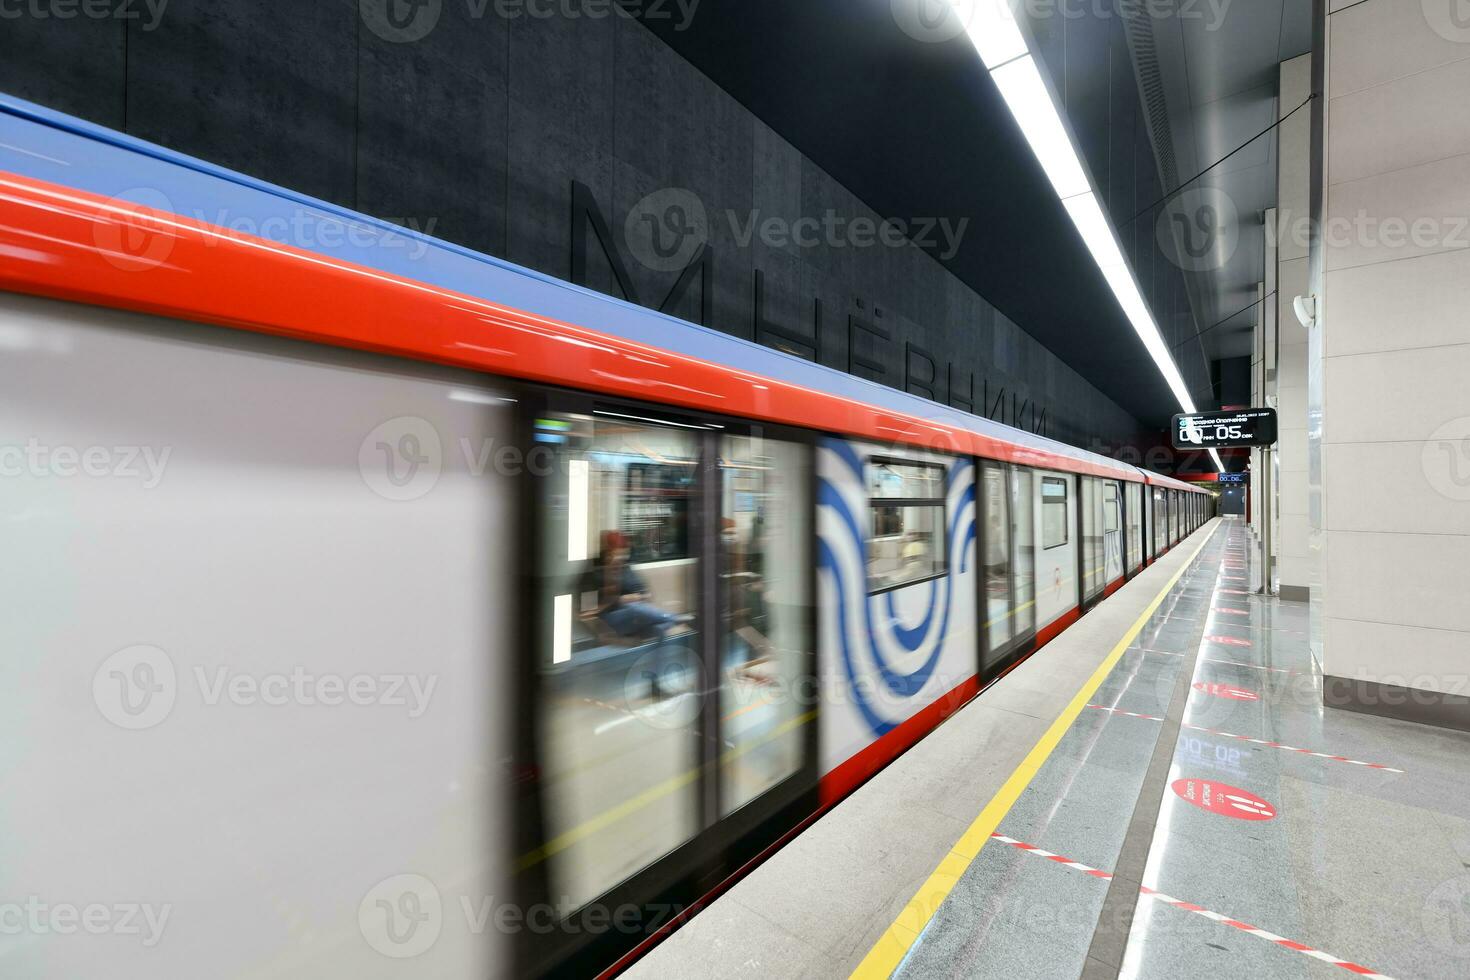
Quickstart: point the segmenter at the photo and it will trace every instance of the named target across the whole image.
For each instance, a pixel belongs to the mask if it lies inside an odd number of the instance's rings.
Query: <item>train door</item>
[[[1163,554],[1168,548],[1167,536],[1168,524],[1168,509],[1164,490],[1160,488],[1152,488],[1152,518],[1151,525],[1153,532],[1153,548],[1152,553],[1155,559]]]
[[[522,938],[519,973],[596,972],[659,927],[658,909],[688,905],[816,806],[812,448],[804,435],[560,392],[535,392],[527,401],[529,500],[536,547],[527,560],[526,608],[533,611],[519,700],[526,708],[522,735],[529,747],[518,858],[520,896],[529,906],[550,903],[557,921]],[[611,909],[639,909],[634,928],[603,929]]]
[[[1103,536],[1103,580],[1104,588],[1124,576],[1123,531],[1123,503],[1120,483],[1116,481],[1103,481],[1101,498]]]
[[[1153,560],[1152,519],[1152,500],[1150,490],[1146,484],[1139,484],[1135,495],[1129,499],[1131,504],[1136,499],[1138,506],[1139,534],[1139,562],[1140,570]]]
[[[1081,545],[1079,550],[1083,608],[1089,607],[1101,598],[1105,583],[1104,575],[1105,563],[1103,542],[1102,481],[1090,476],[1078,477],[1081,490],[1080,523]]]
[[[979,614],[984,634],[983,639],[981,673],[983,677],[993,676],[1008,660],[1017,647],[1013,607],[1014,581],[1014,565],[1008,467],[1004,464],[984,460],[982,464],[979,506],[984,556],[980,588]]]
[[[1035,624],[1038,634],[1079,605],[1078,556],[1079,543],[1075,536],[1077,499],[1075,478],[1068,474],[1037,471],[1034,475],[1034,499],[1036,611]]]
[[[1037,475],[1025,467],[1016,466],[1011,469],[1011,533],[1013,576],[1012,607],[1013,634],[1024,644],[1033,636],[1037,628],[1038,581],[1037,576],[1037,508],[1035,502]]]
[[[1141,568],[1144,560],[1144,516],[1142,487],[1138,483],[1124,483],[1125,501],[1125,518],[1127,526],[1127,545],[1126,549],[1127,571],[1130,577]]]

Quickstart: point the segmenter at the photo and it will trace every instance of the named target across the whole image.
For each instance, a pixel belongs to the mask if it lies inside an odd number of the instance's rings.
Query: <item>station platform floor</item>
[[[1166,978],[1470,977],[1470,735],[1322,707],[1319,671],[1309,651],[1307,606],[1249,594],[1254,549],[1247,525],[1228,517],[1210,522],[905,754],[633,966],[632,977],[857,977]]]

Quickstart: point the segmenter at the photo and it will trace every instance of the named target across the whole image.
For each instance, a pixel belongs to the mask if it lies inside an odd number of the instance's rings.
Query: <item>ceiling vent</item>
[[[1153,17],[1149,11],[1157,11],[1159,16],[1178,17],[1175,0],[1116,0],[1120,16],[1123,22],[1151,141],[1160,173],[1161,181],[1166,193],[1180,187],[1171,128],[1155,41]]]

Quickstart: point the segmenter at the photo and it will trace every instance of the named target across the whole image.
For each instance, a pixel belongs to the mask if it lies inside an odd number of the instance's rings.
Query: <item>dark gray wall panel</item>
[[[432,27],[414,40],[361,16],[353,0],[172,0],[158,29],[130,36],[126,131],[235,169],[374,214],[564,279],[572,279],[575,241],[581,239],[586,259],[581,284],[621,297],[617,263],[638,302],[659,308],[685,269],[659,260],[643,210],[675,197],[704,216],[692,247],[704,246],[711,271],[708,298],[698,274],[667,312],[742,338],[755,336],[757,274],[762,279],[762,343],[845,370],[858,358],[875,365],[854,373],[973,408],[978,413],[1094,448],[1138,442],[1139,423],[952,273],[932,252],[905,239],[889,244],[876,238],[881,216],[638,22],[622,17],[499,18],[492,2],[478,18],[466,4],[445,0]],[[118,127],[117,113],[68,80],[50,103]],[[584,187],[590,209],[605,221],[605,242],[574,208],[573,184]],[[1116,139],[1103,144],[1100,131],[1089,134],[1095,165],[1113,174]],[[661,245],[687,240],[672,212],[658,211]],[[57,57],[78,65],[98,49],[82,38]],[[800,219],[816,220],[817,241],[800,243],[790,233]],[[108,89],[120,100],[124,85],[120,60]],[[1136,181],[1132,136],[1121,170]],[[986,227],[969,226],[965,243],[983,240]],[[18,70],[23,83],[42,70],[33,64]],[[866,222],[862,244],[854,239],[854,221]],[[777,237],[762,233],[771,218]]]
[[[35,16],[26,8],[10,8],[10,14],[0,20],[0,89],[22,98],[118,129],[125,127],[125,67],[127,26],[130,21],[122,18],[122,0],[114,0],[113,15],[108,18]],[[155,24],[150,16],[140,26]]]
[[[356,207],[493,255],[506,254],[507,173],[505,152],[485,153],[485,147],[504,147],[508,124],[503,77],[478,77],[426,57],[412,48],[365,43],[361,55],[361,83],[356,146]]]
[[[497,17],[470,17],[466,4],[445,3],[435,29],[417,42],[404,43],[382,38],[369,29],[361,30],[355,149],[356,171],[355,206],[360,210],[412,225],[432,234],[495,255],[505,255],[508,186],[506,142],[509,125],[506,86],[509,33],[507,22]]]
[[[247,0],[173,0],[155,31],[129,31],[126,127],[131,134],[338,204],[354,205],[353,140],[356,114],[358,20],[355,4],[341,0]]]

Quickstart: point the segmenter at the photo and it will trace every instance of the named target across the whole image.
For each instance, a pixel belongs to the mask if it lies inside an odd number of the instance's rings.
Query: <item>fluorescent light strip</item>
[[[1115,234],[1092,189],[1084,167],[1016,21],[1009,0],[950,0],[954,16],[964,18],[969,36],[1016,121],[1122,309],[1186,414],[1198,410],[1140,290]]]
[[[991,75],[1014,117],[1021,123],[1022,131],[1060,198],[1064,199],[1088,192],[1090,185],[1033,57],[1026,55],[991,71]]]
[[[570,662],[572,658],[572,639],[573,595],[563,594],[554,597],[553,620],[553,664],[562,664]]]
[[[585,562],[588,557],[588,531],[590,500],[590,467],[587,459],[572,459],[569,464],[568,477],[568,563]]]
[[[1015,19],[1010,0],[950,0],[954,16],[962,19],[968,35],[989,70],[1030,53]]]

